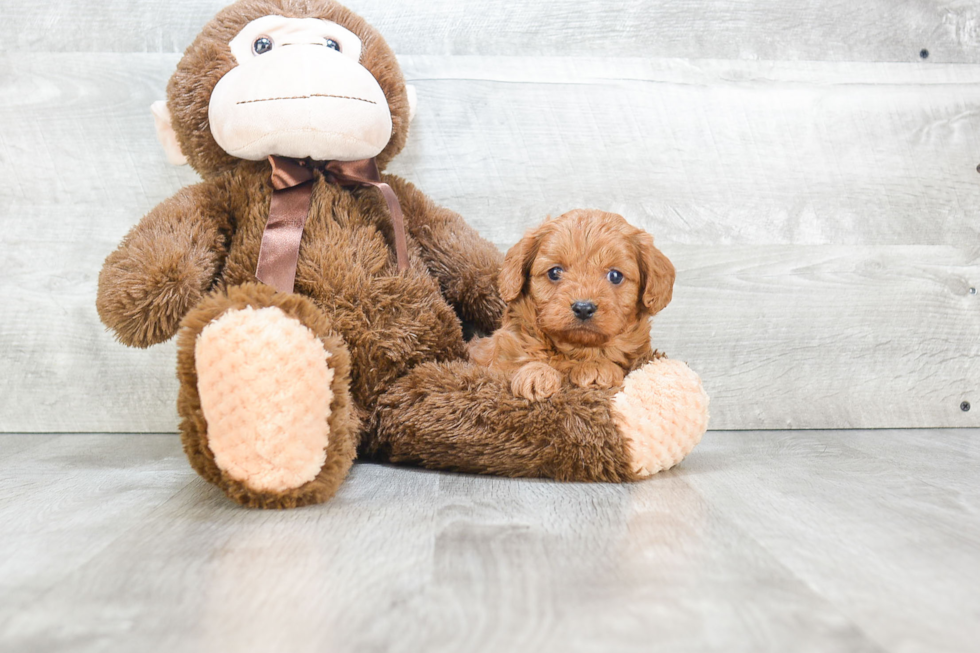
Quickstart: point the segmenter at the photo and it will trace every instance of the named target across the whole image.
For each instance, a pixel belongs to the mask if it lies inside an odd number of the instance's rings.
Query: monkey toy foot
[[[697,374],[681,361],[658,357],[626,375],[622,389],[612,399],[612,416],[618,431],[624,437],[634,478],[641,479],[676,465],[699,443],[707,428],[709,399]]]
[[[346,475],[354,456],[357,421],[349,394],[349,356],[344,342],[330,331],[325,317],[311,301],[298,295],[278,293],[263,285],[244,285],[215,293],[187,316],[183,322],[179,344],[180,406],[184,447],[193,465],[206,479],[219,485],[231,498],[246,506],[285,508],[328,500]]]

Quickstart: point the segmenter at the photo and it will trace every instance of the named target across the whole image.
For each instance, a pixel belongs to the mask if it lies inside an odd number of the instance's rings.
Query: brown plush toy
[[[290,507],[325,501],[337,490],[358,451],[365,456],[447,470],[575,480],[623,481],[641,478],[678,462],[698,442],[707,425],[707,399],[695,374],[676,361],[656,360],[633,371],[620,389],[567,388],[544,403],[514,397],[505,376],[467,362],[460,317],[488,333],[498,326],[504,306],[496,286],[502,256],[454,213],[437,206],[410,183],[380,172],[405,144],[413,101],[391,49],[374,29],[344,7],[327,0],[242,0],[218,13],[187,50],[169,84],[167,105],[155,105],[158,133],[172,162],[188,161],[203,179],[150,211],[107,259],[99,279],[98,311],[105,324],[128,346],[147,347],[178,334],[179,409],[184,450],[194,468],[239,504],[262,507]]]

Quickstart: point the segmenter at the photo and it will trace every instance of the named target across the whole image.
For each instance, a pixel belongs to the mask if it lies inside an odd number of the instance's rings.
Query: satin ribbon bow
[[[399,271],[406,271],[409,266],[403,214],[397,197],[388,184],[382,182],[375,158],[346,162],[342,161],[316,162],[309,164],[304,160],[270,156],[272,171],[271,179],[274,189],[271,200],[268,220],[262,238],[256,271],[256,278],[282,292],[293,292],[302,233],[309,213],[315,169],[320,169],[327,182],[343,186],[372,186],[381,190],[389,210],[394,227],[395,247]]]

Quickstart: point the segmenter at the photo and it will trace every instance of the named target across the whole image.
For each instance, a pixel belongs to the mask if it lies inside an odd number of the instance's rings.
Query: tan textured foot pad
[[[676,465],[699,443],[707,428],[709,399],[698,376],[683,362],[665,358],[653,361],[630,373],[625,380],[623,390],[615,395],[612,406],[613,417],[620,432],[625,438],[631,453],[634,473],[641,479]]]
[[[313,480],[324,465],[329,434],[332,370],[327,363],[329,355],[313,332],[275,307],[255,309],[248,307],[226,312],[202,330],[195,347],[198,387],[203,413],[207,423],[207,440],[218,467],[230,477],[255,491],[284,492]]]

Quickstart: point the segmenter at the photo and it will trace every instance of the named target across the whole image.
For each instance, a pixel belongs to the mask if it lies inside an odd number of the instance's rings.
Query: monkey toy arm
[[[471,321],[488,334],[498,328],[505,305],[499,294],[496,280],[504,257],[494,245],[482,237],[455,212],[438,206],[412,184],[397,177],[385,175],[384,179],[398,195],[405,217],[407,230],[421,246],[423,259],[432,274],[438,281],[443,295],[464,319]]]
[[[176,332],[183,316],[199,302],[212,285],[223,264],[228,221],[223,189],[212,180],[185,188],[153,209],[127,234],[117,249],[108,256],[99,275],[97,309],[103,323],[114,331],[119,340],[129,346],[144,348],[171,338]]]

